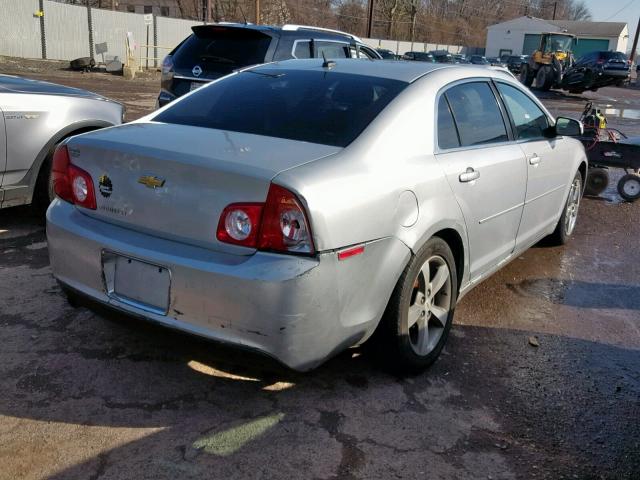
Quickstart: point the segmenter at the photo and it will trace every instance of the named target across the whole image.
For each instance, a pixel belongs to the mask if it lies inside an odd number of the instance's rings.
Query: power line
[[[635,0],[631,0],[624,6],[615,13],[604,20],[605,22],[610,20],[611,19],[616,16],[631,5],[635,2]]]

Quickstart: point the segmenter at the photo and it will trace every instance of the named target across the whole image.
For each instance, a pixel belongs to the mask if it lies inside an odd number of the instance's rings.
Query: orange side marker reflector
[[[365,247],[362,245],[363,246],[359,246],[344,250],[338,253],[338,260],[342,261],[347,259],[353,256],[361,254],[364,252]]]

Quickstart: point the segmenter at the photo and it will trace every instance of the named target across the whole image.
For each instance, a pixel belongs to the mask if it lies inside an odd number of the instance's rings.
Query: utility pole
[[[555,20],[556,18],[557,4],[557,0],[555,3],[554,1],[553,17],[552,19]]]
[[[255,22],[257,25],[260,24],[260,0],[255,0]]]
[[[374,4],[374,0],[368,0],[368,9],[367,24],[366,37],[371,39],[372,33]]]
[[[635,33],[634,40],[632,48],[630,55],[630,61],[633,65],[636,54],[636,51],[638,43],[640,31],[640,19],[639,19],[637,28]]]

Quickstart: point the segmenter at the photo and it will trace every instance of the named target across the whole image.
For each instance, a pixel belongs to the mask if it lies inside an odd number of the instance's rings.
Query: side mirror
[[[555,130],[556,135],[569,136],[581,136],[584,132],[584,128],[582,123],[577,120],[564,117],[559,117],[556,119]]]

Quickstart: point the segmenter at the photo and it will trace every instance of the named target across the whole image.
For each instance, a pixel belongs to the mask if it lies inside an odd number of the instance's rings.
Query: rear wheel
[[[439,237],[432,237],[421,249],[404,271],[395,288],[379,329],[377,341],[388,353],[384,358],[391,361],[394,368],[407,372],[418,372],[432,364],[438,357],[447,339],[453,318],[457,295],[457,275],[453,255],[447,243]]]
[[[584,191],[585,195],[593,196],[597,196],[601,194],[607,187],[609,183],[609,177],[607,169],[603,168],[590,168],[588,171],[586,183]]]
[[[550,242],[556,245],[562,245],[566,244],[573,233],[577,222],[577,218],[582,194],[582,174],[578,171],[573,179],[565,205],[555,230],[549,237]]]
[[[36,183],[33,198],[33,205],[39,210],[46,210],[55,197],[55,196],[51,174],[53,152],[50,153],[41,166]]]
[[[631,202],[637,200],[640,196],[640,175],[633,173],[624,175],[619,181],[617,187],[619,193],[622,198],[626,200]]]
[[[520,80],[525,86],[530,87],[531,87],[534,79],[534,75],[535,73],[528,64],[524,64],[521,69],[520,76]]]

